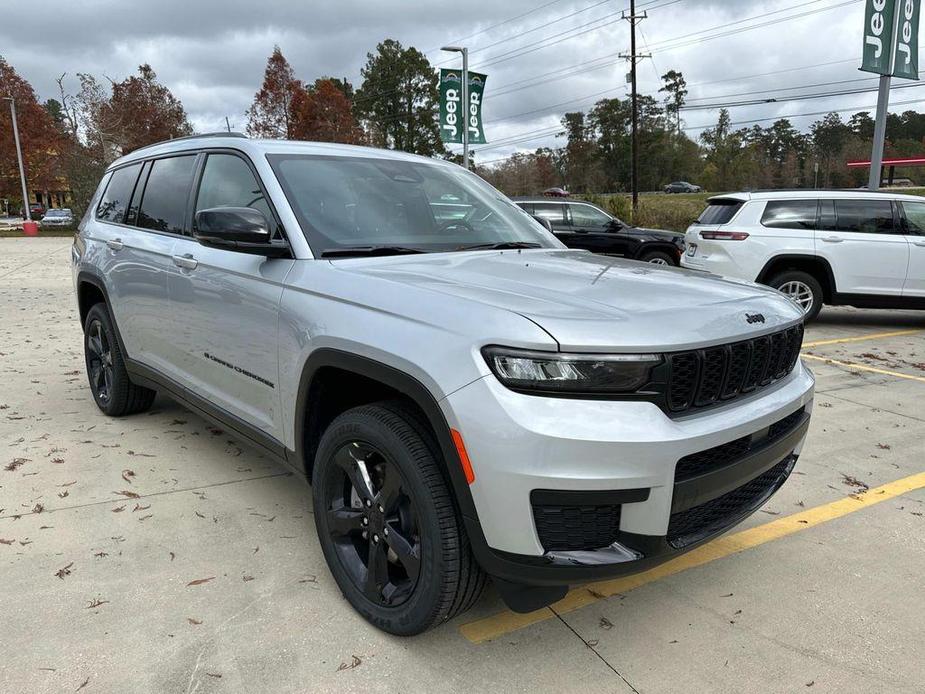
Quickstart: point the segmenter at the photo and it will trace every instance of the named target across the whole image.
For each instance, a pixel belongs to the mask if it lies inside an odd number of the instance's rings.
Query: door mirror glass
[[[195,214],[194,236],[200,244],[235,251],[277,257],[288,253],[288,247],[284,244],[271,243],[271,235],[267,218],[258,210],[247,207],[220,207],[200,210]]]

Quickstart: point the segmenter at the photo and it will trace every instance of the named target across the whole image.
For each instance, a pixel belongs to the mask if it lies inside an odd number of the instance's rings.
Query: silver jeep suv
[[[731,527],[762,505],[791,474],[808,427],[815,382],[800,360],[802,310],[775,290],[694,272],[568,250],[538,223],[475,175],[449,163],[388,151],[315,143],[255,140],[226,135],[180,139],[136,150],[108,169],[73,244],[73,272],[92,394],[101,411],[115,417],[141,412],[159,391],[235,432],[311,480],[315,525],[330,571],[348,601],[371,623],[394,634],[416,634],[472,606],[490,576],[512,610],[531,611],[564,597],[568,585],[638,572],[692,548]]]

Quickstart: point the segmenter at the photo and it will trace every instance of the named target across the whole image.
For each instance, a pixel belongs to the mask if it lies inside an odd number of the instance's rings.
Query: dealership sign
[[[468,90],[463,90],[463,73],[459,70],[441,69],[439,79],[440,107],[440,131],[442,141],[446,143],[463,143],[463,129],[468,127],[468,144],[486,144],[481,111],[486,75],[472,72],[468,72]],[[468,104],[462,103],[465,98]]]
[[[918,79],[918,29],[921,0],[866,0],[866,6],[864,30],[864,44],[861,70],[886,75],[909,79]]]

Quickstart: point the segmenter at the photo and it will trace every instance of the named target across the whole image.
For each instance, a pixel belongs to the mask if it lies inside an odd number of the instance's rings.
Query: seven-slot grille
[[[783,331],[741,342],[668,355],[670,370],[668,392],[668,406],[671,412],[681,412],[694,407],[704,407],[768,385],[790,373],[796,364],[802,344],[803,326],[799,325]]]

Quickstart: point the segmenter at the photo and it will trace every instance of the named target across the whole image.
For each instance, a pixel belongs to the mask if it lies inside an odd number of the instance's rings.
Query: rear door
[[[182,280],[171,286],[171,301],[179,378],[183,385],[205,396],[224,410],[278,440],[283,439],[278,380],[279,370],[277,338],[282,282],[294,263],[291,259],[277,259],[200,245],[190,234],[179,239],[172,251]],[[189,219],[194,227],[195,211],[219,207],[251,207],[262,212],[278,235],[282,236],[281,226],[255,171],[244,155],[230,151],[208,152],[201,165],[193,195]]]
[[[899,211],[890,200],[859,197],[848,199],[822,200],[819,223],[815,236],[816,254],[826,259],[833,271],[838,293],[901,296],[909,262],[909,245],[899,222]]]
[[[108,280],[112,312],[128,357],[162,371],[168,363],[165,354],[165,335],[163,327],[169,319],[167,277],[172,265],[169,257],[175,237],[167,231],[142,230],[136,227],[139,204],[150,166],[148,162],[134,164],[115,170],[112,174],[95,213],[92,236],[104,242],[106,261],[101,269]]]
[[[537,217],[548,220],[552,227],[553,231],[557,238],[568,246],[575,247],[571,241],[575,235],[568,221],[565,203],[541,202],[532,204],[533,210],[532,214]]]
[[[910,202],[904,201],[900,204],[904,214],[904,229],[909,246],[910,253],[907,274],[903,289],[903,297],[925,298],[925,202]]]

